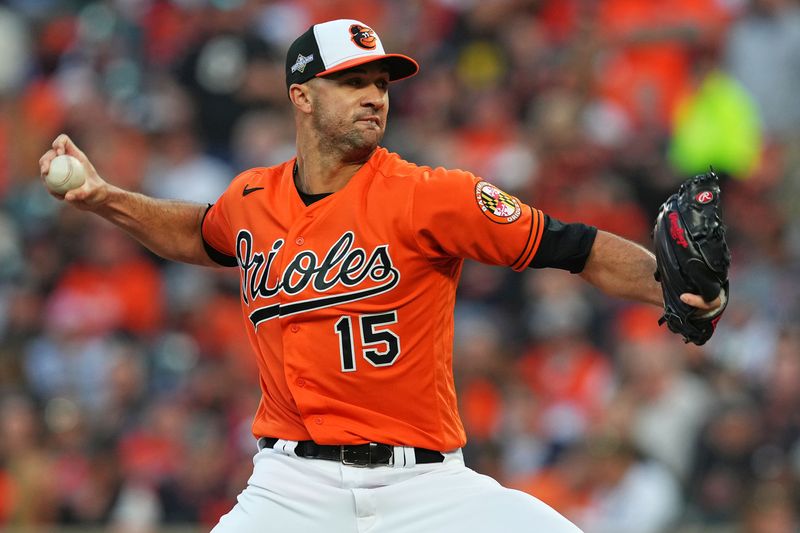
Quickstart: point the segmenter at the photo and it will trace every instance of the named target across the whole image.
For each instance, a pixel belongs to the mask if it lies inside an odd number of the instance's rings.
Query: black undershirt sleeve
[[[545,214],[545,226],[539,247],[530,265],[531,268],[544,268],[549,267],[567,270],[574,274],[582,272],[597,234],[597,228],[580,223],[572,223],[566,224]]]

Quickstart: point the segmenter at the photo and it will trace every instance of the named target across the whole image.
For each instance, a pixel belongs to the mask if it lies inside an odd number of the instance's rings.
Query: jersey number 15
[[[399,337],[389,329],[382,328],[383,326],[398,323],[396,310],[386,313],[367,315],[361,315],[357,317],[343,316],[336,322],[334,329],[339,338],[341,365],[342,372],[351,372],[356,370],[356,365],[353,328],[354,322],[358,323],[361,339],[362,357],[375,367],[391,366],[396,361],[401,351]]]

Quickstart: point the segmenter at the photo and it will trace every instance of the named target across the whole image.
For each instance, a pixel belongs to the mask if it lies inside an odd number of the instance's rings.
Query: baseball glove
[[[696,176],[684,182],[677,193],[670,196],[660,209],[653,232],[657,269],[654,276],[662,285],[664,304],[664,314],[659,321],[660,326],[665,322],[671,331],[682,335],[685,341],[701,345],[709,340],[727,304],[729,287],[728,276],[730,257],[720,213],[720,188],[716,174],[712,170],[705,174]],[[700,294],[707,303],[720,296],[722,303],[717,309],[706,313],[685,303],[679,298],[682,293]]]

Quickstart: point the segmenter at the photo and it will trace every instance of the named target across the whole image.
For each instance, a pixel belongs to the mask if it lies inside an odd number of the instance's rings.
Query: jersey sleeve
[[[209,204],[205,212],[201,225],[201,235],[205,250],[209,257],[219,265],[229,267],[234,267],[238,265],[236,257],[227,251],[229,247],[225,238],[226,232],[226,228],[230,228],[222,213],[222,208],[217,204]]]
[[[545,223],[543,213],[468,172],[438,168],[424,173],[415,185],[411,210],[411,222],[417,244],[424,255],[433,260],[456,257],[473,259],[488,264],[509,266],[518,272],[525,269],[532,261],[540,244]]]
[[[227,189],[214,204],[209,204],[201,223],[201,235],[205,250],[211,259],[222,266],[233,267],[238,265],[234,248],[234,241],[233,230],[228,214],[233,207],[234,209],[231,191],[240,180],[236,178]]]

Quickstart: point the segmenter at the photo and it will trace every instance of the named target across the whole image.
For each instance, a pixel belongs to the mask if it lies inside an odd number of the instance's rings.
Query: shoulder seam
[[[417,238],[417,232],[414,223],[414,207],[416,200],[416,190],[421,180],[412,180],[411,200],[409,203],[409,220],[411,231],[411,237],[413,242],[421,256],[425,259],[428,264],[435,268],[441,268],[441,266],[425,253]],[[426,179],[425,175],[429,174],[433,171],[428,167],[427,169],[422,171],[422,179]],[[462,258],[449,257],[449,259],[460,259]]]

